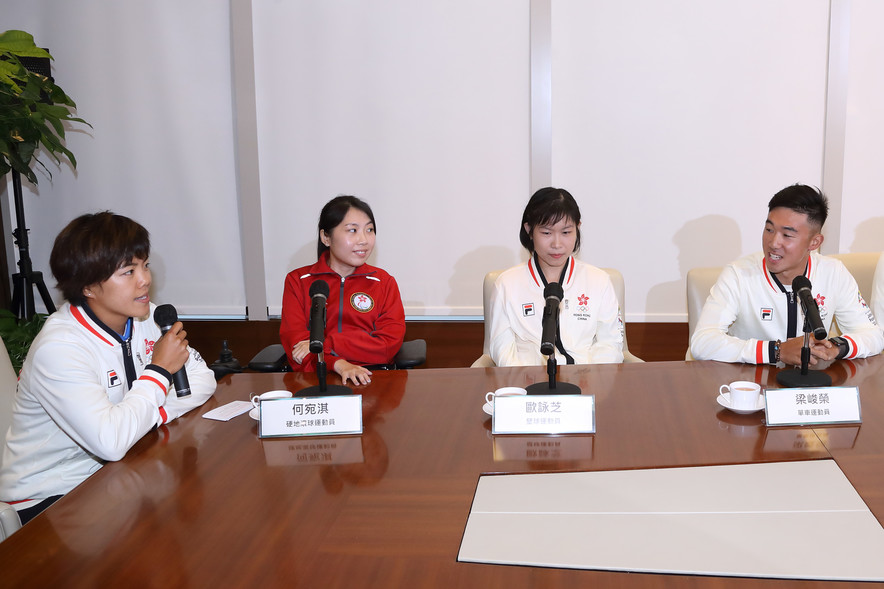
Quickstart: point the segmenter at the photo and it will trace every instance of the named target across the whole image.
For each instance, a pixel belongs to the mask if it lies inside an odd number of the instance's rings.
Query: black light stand
[[[539,382],[526,386],[527,394],[532,395],[550,395],[573,394],[581,394],[581,389],[577,386],[573,384],[565,382],[556,382],[557,367],[557,363],[554,352],[548,356],[547,366],[548,382]]]
[[[33,288],[37,287],[48,314],[54,313],[56,309],[43,279],[42,272],[34,272],[29,253],[28,229],[26,227],[20,174],[15,170],[11,170],[16,221],[16,228],[12,234],[19,251],[19,259],[18,264],[20,271],[12,275],[13,285],[12,310],[19,319],[32,319],[36,313],[35,306]]]
[[[824,372],[820,371],[809,371],[809,365],[811,353],[810,348],[810,339],[812,331],[805,310],[804,333],[804,342],[801,351],[801,367],[789,370],[780,371],[776,376],[777,383],[786,388],[807,387],[824,387],[832,385],[832,380],[830,376]]]
[[[19,250],[19,259],[18,264],[20,271],[12,275],[13,285],[12,310],[19,319],[32,319],[36,313],[34,301],[33,287],[37,287],[48,314],[55,312],[56,308],[43,279],[42,273],[33,271],[32,264],[29,253],[28,229],[26,227],[20,174],[15,169],[11,170],[16,221],[16,228],[12,233]],[[19,56],[20,63],[29,71],[43,76],[52,80],[50,60],[48,57],[35,57]],[[51,104],[49,96],[41,96],[41,99]]]

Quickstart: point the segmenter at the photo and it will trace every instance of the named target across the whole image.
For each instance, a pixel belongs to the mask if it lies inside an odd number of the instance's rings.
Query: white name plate
[[[286,398],[261,401],[259,412],[259,437],[307,436],[361,434],[363,430],[362,415],[362,395],[341,395],[341,396]]]
[[[826,387],[824,388],[798,388],[768,389],[765,394],[766,412],[767,426],[832,424],[843,423],[861,423],[861,411],[858,387]]]
[[[515,395],[495,397],[492,424],[492,434],[554,434],[577,433],[595,433],[594,395]]]

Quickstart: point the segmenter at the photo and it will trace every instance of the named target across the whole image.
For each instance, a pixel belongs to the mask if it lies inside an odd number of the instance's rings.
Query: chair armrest
[[[496,365],[491,358],[489,354],[484,354],[477,359],[477,360],[472,363],[471,367],[495,367]]]
[[[248,365],[248,369],[259,372],[284,372],[290,370],[286,354],[282,344],[273,344],[264,348],[252,358]]]
[[[426,361],[426,353],[427,347],[425,339],[417,339],[404,342],[394,358],[393,363],[397,369],[405,369],[419,366]]]

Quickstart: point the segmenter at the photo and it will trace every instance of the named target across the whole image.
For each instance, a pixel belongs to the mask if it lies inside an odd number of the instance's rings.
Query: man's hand
[[[817,340],[811,337],[810,344],[811,357],[810,355],[809,365],[813,366],[817,364],[818,360],[827,361],[834,360],[837,356],[839,351],[837,346],[833,345],[828,339],[821,340]],[[780,346],[780,361],[788,365],[801,366],[801,351],[804,341],[803,335],[782,342]]]

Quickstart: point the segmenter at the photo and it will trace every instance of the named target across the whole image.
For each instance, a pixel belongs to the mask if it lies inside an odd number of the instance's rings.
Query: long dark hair
[[[320,214],[318,225],[317,258],[321,257],[324,252],[330,248],[322,242],[321,236],[323,231],[329,236],[332,230],[342,222],[347,213],[351,208],[355,208],[365,213],[369,218],[374,227],[376,233],[377,227],[371,207],[365,202],[355,196],[347,195],[340,195],[329,201],[323,208]]]

